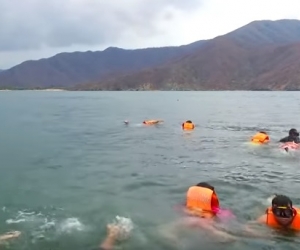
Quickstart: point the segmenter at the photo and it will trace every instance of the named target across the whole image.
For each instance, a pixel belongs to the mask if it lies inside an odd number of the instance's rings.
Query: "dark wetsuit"
[[[285,143],[287,142],[291,142],[300,143],[300,141],[299,136],[293,135],[289,135],[289,136],[282,138],[279,142]]]

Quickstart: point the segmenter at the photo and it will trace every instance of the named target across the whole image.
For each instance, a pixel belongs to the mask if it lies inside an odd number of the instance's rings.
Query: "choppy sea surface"
[[[132,227],[129,239],[116,245],[117,249],[145,250],[182,249],[190,250],[203,249],[257,249],[298,249],[300,240],[295,237],[284,235],[262,226],[259,230],[268,235],[265,240],[239,236],[237,241],[224,243],[207,236],[197,229],[180,234],[175,245],[167,240],[159,229],[181,218],[177,206],[183,203],[188,187],[202,181],[208,182],[216,188],[222,207],[230,209],[236,216],[235,222],[228,226],[233,233],[245,224],[263,214],[270,203],[270,198],[274,193],[287,194],[293,201],[294,205],[300,205],[300,154],[288,154],[279,150],[277,141],[286,135],[291,127],[299,128],[300,92],[96,92],[77,92],[7,91],[0,94],[0,234],[14,229],[23,232],[19,238],[2,245],[2,249],[47,250],[71,250],[96,249],[105,237],[107,223],[114,221],[117,215],[132,221],[126,227]],[[259,130],[268,131],[272,142],[267,146],[259,147],[249,144],[249,138]],[[181,131],[181,122],[190,119],[197,125],[193,132]],[[144,126],[141,122],[146,119],[164,119],[163,123],[156,126]],[[124,125],[123,120],[129,120],[129,125]]]

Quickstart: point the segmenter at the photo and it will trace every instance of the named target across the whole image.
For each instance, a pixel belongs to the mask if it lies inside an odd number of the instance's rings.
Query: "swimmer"
[[[297,231],[300,231],[300,209],[297,208],[292,205],[292,202],[290,198],[284,195],[276,195],[273,199],[270,207],[268,207],[265,214],[258,218],[257,222],[265,224],[270,227],[277,228],[289,229]]]
[[[272,235],[269,236],[253,229],[252,230],[252,226],[256,224],[264,224],[271,228],[283,229],[284,230],[300,231],[300,209],[293,207],[292,202],[290,198],[284,195],[276,195],[272,200],[271,206],[267,208],[265,214],[261,216],[257,219],[248,223],[245,227],[246,230],[244,232],[247,234],[244,236],[252,236],[258,238],[269,239]]]
[[[207,183],[201,182],[196,185],[189,188],[186,195],[186,201],[183,207],[183,212],[185,216],[182,220],[176,221],[168,225],[165,225],[159,228],[158,231],[164,238],[176,244],[178,238],[178,234],[181,229],[188,228],[201,228],[212,233],[210,234],[215,237],[214,240],[231,241],[236,239],[235,237],[223,231],[216,228],[214,218],[218,217],[219,210],[221,210],[219,206],[219,201],[216,193],[214,187]],[[106,237],[99,247],[103,250],[112,250],[120,237],[118,236],[123,233],[121,226],[114,224],[107,224],[107,235]]]
[[[11,231],[9,232],[8,232],[2,235],[0,235],[0,243],[1,243],[7,240],[19,237],[21,233],[22,232],[16,231]]]
[[[278,141],[284,143],[289,142],[300,143],[299,134],[299,132],[294,128],[293,128],[289,130],[289,134],[288,136],[281,139]]]
[[[180,220],[161,228],[161,233],[167,238],[172,241],[176,242],[176,239],[178,239],[178,233],[180,229],[187,228],[201,228],[205,230],[210,232],[212,236],[215,236],[217,240],[231,241],[236,239],[236,237],[224,231],[217,228],[218,214],[220,210],[218,197],[213,186],[205,182],[201,182],[196,185],[189,188],[186,194],[186,201],[183,208],[184,217]]]
[[[144,119],[143,124],[149,125],[153,125],[158,124],[164,121],[162,120],[145,120]]]
[[[127,121],[126,119],[124,122],[125,125],[128,125],[129,123],[128,119]]]
[[[251,142],[255,143],[256,144],[264,144],[269,143],[270,139],[267,133],[263,131],[260,131],[251,138]]]
[[[196,127],[195,126],[191,120],[188,120],[183,123],[182,124],[182,129],[185,130],[192,130]]]

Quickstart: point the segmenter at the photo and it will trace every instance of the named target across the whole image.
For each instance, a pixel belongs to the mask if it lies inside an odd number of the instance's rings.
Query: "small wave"
[[[17,220],[11,219],[6,220],[6,223],[9,224],[17,224],[21,222],[25,222],[27,220],[23,219],[15,219]]]
[[[85,227],[84,226],[79,220],[80,219],[76,218],[72,217],[74,218],[68,218],[62,221],[58,226],[58,231],[61,232],[66,233],[70,233],[74,231],[83,231]]]
[[[18,211],[15,216],[6,220],[6,224],[10,225],[11,224],[25,224],[22,226],[28,229],[32,237],[32,242],[34,243],[40,239],[46,239],[55,238],[59,235],[67,233],[68,234],[78,231],[82,231],[86,229],[86,227],[78,218],[72,217],[64,219],[59,219],[56,214],[45,214],[41,212],[22,211]]]

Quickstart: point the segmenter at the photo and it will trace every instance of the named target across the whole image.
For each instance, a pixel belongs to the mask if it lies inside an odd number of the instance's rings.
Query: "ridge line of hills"
[[[208,40],[201,40],[187,45],[129,50],[111,47],[101,51],[93,52],[89,51],[85,52],[61,53],[49,58],[32,61],[26,61],[7,70],[0,71],[0,89],[35,89],[58,88],[69,90],[300,90],[300,20],[284,19],[276,21],[254,21],[227,34]]]

